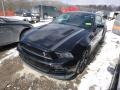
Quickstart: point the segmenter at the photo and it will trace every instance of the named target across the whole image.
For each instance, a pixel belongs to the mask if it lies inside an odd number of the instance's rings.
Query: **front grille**
[[[25,62],[30,65],[36,68],[41,71],[48,73],[52,71],[52,68],[48,65],[38,62],[29,58],[24,56],[25,57],[23,57]]]
[[[51,74],[65,74],[66,73],[64,69],[56,69],[53,67],[52,67],[49,65],[41,63],[36,60],[30,59],[32,58],[26,57],[21,55],[26,63],[39,70],[46,73]]]
[[[46,52],[41,50],[28,45],[22,43],[21,45],[20,43],[21,48],[25,50],[30,53],[32,52],[32,54],[36,54],[34,55],[41,57],[48,59],[52,59],[49,53],[50,52]]]

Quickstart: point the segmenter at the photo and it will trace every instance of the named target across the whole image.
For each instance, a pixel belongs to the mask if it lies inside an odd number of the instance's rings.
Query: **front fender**
[[[77,59],[82,56],[79,55],[82,55],[83,51],[87,49],[90,50],[91,48],[90,41],[88,37],[84,37],[78,41],[75,45],[72,51],[72,52],[75,56],[76,58],[77,56]]]
[[[88,34],[87,36],[85,36],[76,43],[76,45],[79,45],[83,47],[90,47],[90,39]]]

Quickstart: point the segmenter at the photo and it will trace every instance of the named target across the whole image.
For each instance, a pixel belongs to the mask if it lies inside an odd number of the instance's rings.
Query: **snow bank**
[[[113,25],[115,20],[110,20],[112,21],[106,20],[107,29],[108,31],[112,30]]]
[[[15,19],[18,20],[22,20],[22,21],[26,19],[26,20],[30,21],[31,19],[31,17],[27,17],[19,16],[6,16],[5,18]],[[3,17],[5,16],[0,16]]]
[[[36,27],[44,25],[49,23],[53,21],[52,20],[51,18],[46,20],[42,20],[39,22],[32,25],[35,27]]]

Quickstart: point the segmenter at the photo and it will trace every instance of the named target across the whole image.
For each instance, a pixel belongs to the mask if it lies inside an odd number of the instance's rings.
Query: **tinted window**
[[[102,17],[100,16],[96,16],[96,24],[102,24],[103,20],[102,22]]]

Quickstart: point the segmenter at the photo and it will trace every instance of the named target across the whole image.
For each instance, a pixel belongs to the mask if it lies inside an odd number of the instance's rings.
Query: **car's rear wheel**
[[[80,56],[80,59],[77,64],[76,70],[76,74],[82,73],[84,70],[87,64],[89,55],[89,50],[84,50],[82,56],[81,58]]]

